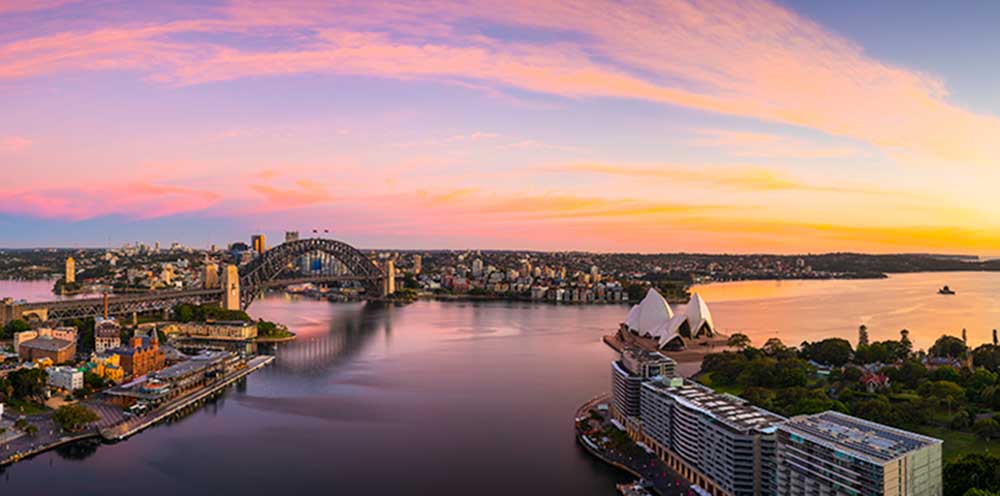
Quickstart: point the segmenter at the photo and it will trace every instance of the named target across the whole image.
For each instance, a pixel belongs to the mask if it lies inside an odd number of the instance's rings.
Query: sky
[[[999,2],[680,0],[609,1],[429,0],[416,2],[324,1],[222,1],[126,2],[111,0],[0,0],[0,246],[116,246],[129,241],[222,245],[263,231],[273,241],[286,230],[321,231],[362,248],[475,248],[646,252],[811,253],[835,251],[1000,254],[1000,119]]]

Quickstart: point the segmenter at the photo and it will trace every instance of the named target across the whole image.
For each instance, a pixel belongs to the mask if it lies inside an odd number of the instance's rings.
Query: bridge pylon
[[[222,284],[223,288],[221,306],[227,310],[241,310],[240,285],[240,276],[239,271],[236,265],[231,264],[226,266],[223,273]]]

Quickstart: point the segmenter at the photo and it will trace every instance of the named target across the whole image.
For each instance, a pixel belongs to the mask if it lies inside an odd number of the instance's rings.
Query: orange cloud
[[[554,172],[589,173],[634,178],[642,180],[654,179],[672,183],[697,184],[708,187],[726,188],[732,190],[754,192],[794,191],[871,194],[895,194],[890,191],[872,188],[860,185],[819,185],[807,183],[782,174],[774,170],[752,165],[695,166],[693,165],[661,164],[642,166],[596,164],[572,164],[574,165],[550,167],[547,169]]]
[[[264,184],[250,184],[250,189],[263,196],[262,210],[285,210],[299,208],[312,205],[331,202],[333,198],[322,184],[302,179],[294,182],[294,187],[288,188],[282,188]],[[264,171],[263,175],[267,177],[274,177],[273,171]]]

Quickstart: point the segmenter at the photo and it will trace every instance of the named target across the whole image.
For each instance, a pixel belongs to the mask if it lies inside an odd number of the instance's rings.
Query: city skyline
[[[9,185],[0,202],[3,247],[120,245],[125,242],[177,242],[202,247],[265,233],[276,241],[284,230],[329,230],[331,236],[370,248],[577,250],[601,252],[813,253],[835,251],[1000,254],[1000,228],[989,188],[1000,178],[993,165],[1000,157],[1000,102],[991,90],[1000,79],[1000,70],[985,63],[1000,36],[993,28],[1000,6],[915,6],[902,2],[824,4],[810,1],[587,3],[449,2],[373,6],[365,2],[293,2],[278,8],[252,2],[181,2],[153,7],[136,3],[54,1],[0,3],[0,137],[0,164]]]

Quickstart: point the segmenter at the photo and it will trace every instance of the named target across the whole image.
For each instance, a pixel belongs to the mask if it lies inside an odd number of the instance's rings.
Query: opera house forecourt
[[[942,492],[942,440],[832,411],[787,417],[757,406],[739,396],[719,391],[678,374],[675,361],[665,355],[681,351],[690,342],[717,334],[708,307],[697,294],[682,312],[675,315],[662,297],[652,288],[638,305],[633,306],[616,335],[606,337],[605,342],[620,351],[620,358],[611,363],[612,394],[592,409],[590,415],[606,414],[610,428],[620,431],[603,437],[625,436],[649,454],[649,459],[663,465],[660,473],[671,473],[689,483],[694,493],[716,496],[883,496],[940,496]],[[590,451],[609,462],[616,461],[596,449]],[[593,445],[589,437],[581,442]]]

